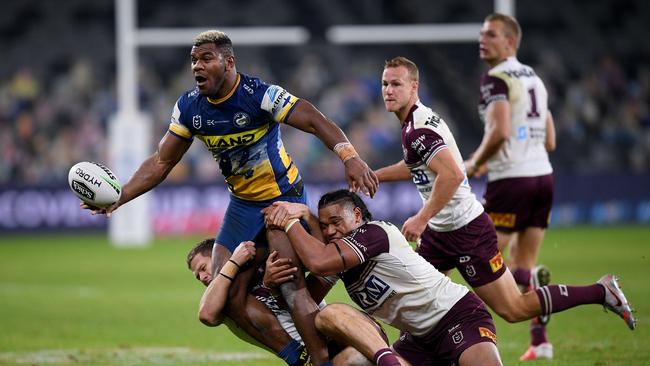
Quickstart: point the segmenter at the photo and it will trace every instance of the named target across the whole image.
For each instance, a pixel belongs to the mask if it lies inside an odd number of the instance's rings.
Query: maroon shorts
[[[549,222],[554,190],[554,181],[553,174],[543,176],[502,179],[488,183],[485,195],[485,210],[489,215],[498,231],[509,232],[520,231],[528,227],[537,227],[546,228]]]
[[[407,332],[401,332],[400,337],[393,345],[393,349],[408,362],[413,365],[458,365],[458,361],[461,355],[467,348],[482,342],[491,342],[496,344],[496,330],[491,316],[484,304],[476,295],[470,292],[457,302],[435,327],[432,331],[423,336],[417,337]]]
[[[421,240],[416,250],[420,255],[440,271],[446,271],[457,268],[468,284],[473,287],[478,287],[497,280],[505,271],[505,267],[501,253],[498,249],[497,238],[495,229],[487,214],[483,213],[462,228],[448,232],[436,232],[427,227],[421,236]]]

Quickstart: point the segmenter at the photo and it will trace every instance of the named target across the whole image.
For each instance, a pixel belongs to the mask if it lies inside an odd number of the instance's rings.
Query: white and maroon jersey
[[[544,84],[531,67],[520,63],[515,57],[511,57],[491,69],[481,77],[480,89],[479,113],[485,124],[485,113],[489,104],[498,100],[506,100],[510,103],[511,115],[511,128],[509,137],[499,151],[487,161],[488,173],[488,182],[506,178],[539,176],[553,173],[545,146],[546,130],[546,121],[548,114],[548,96]]]
[[[388,324],[417,336],[430,332],[441,319],[469,290],[465,287],[453,282],[446,276],[437,271],[431,264],[413,250],[398,228],[388,222],[373,221],[363,225],[342,239],[345,244],[349,245],[358,256],[362,263],[339,274],[351,299],[365,311]]]
[[[429,108],[418,101],[412,108],[408,115],[402,128],[402,143],[404,160],[411,173],[413,181],[416,185],[423,202],[427,201],[431,195],[436,175],[428,166],[429,162],[439,152],[444,149],[449,149],[458,167],[465,173],[465,169],[462,157],[452,134],[444,120]],[[429,226],[436,231],[452,231],[464,226],[477,217],[483,212],[483,207],[471,191],[468,179],[465,174],[465,179],[458,188],[452,198],[442,210],[428,221]]]

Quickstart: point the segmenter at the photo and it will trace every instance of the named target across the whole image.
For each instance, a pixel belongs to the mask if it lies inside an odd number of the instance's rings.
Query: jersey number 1
[[[527,117],[532,118],[536,118],[540,116],[537,107],[536,97],[534,88],[530,88],[532,89],[528,89],[528,93],[531,100],[531,110],[527,113]]]

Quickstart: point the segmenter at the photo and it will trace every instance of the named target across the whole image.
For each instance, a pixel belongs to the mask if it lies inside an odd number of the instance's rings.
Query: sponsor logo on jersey
[[[521,68],[523,69],[515,70],[508,70],[503,72],[503,73],[512,78],[528,77],[532,77],[536,75],[532,69],[525,68]]]
[[[351,296],[358,305],[365,309],[370,309],[378,305],[379,302],[390,289],[390,286],[380,278],[374,275],[371,275],[360,290],[350,293]]]
[[[202,125],[201,116],[202,115],[194,115],[192,119],[192,126],[196,129],[200,129]]]
[[[489,215],[495,227],[501,227],[512,228],[515,226],[516,218],[516,214],[512,213],[500,213],[490,212]]]
[[[472,256],[462,256],[460,257],[459,258],[459,263],[465,263],[470,261],[471,257]]]
[[[232,135],[221,137],[217,137],[214,139],[206,140],[206,145],[210,148],[227,148],[241,145],[245,145],[253,141],[255,137],[255,133],[248,133],[246,134],[236,135]]]
[[[429,125],[435,127],[433,128],[437,128],[441,121],[440,117],[434,114],[430,116],[425,123],[425,125]]]
[[[71,188],[76,192],[90,200],[94,200],[95,196],[95,193],[82,182],[77,180],[72,180],[71,184]]]
[[[495,273],[503,267],[504,263],[504,261],[501,252],[498,252],[494,257],[489,260],[490,266],[493,272],[494,273]]]
[[[247,84],[243,84],[243,88],[250,94],[254,94],[254,90],[248,85]]]
[[[229,123],[232,121],[228,120],[207,120],[206,123],[209,126],[213,126],[219,124]]]
[[[484,327],[479,327],[479,333],[481,337],[485,337],[490,339],[495,343],[497,343],[497,338],[495,334],[489,329]]]
[[[429,178],[424,170],[420,169],[411,169],[411,174],[413,182],[417,185],[422,185],[430,183],[430,182]]]
[[[528,137],[528,127],[526,126],[521,126],[517,128],[517,140],[526,140]]]
[[[246,127],[250,124],[251,120],[250,116],[246,113],[242,112],[237,112],[234,116],[233,121],[236,126],[240,128],[242,128]]]
[[[214,153],[217,153],[222,150],[238,146],[247,145],[251,144],[261,139],[268,131],[268,124],[259,128],[239,133],[220,136],[210,136],[200,135],[196,136]]]

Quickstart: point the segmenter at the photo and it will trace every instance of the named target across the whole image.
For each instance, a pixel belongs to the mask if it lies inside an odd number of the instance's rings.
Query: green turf
[[[235,339],[225,327],[207,328],[198,322],[196,314],[198,301],[203,289],[186,268],[183,260],[194,239],[160,239],[150,249],[114,249],[101,236],[31,236],[27,237],[3,237],[0,241],[0,365],[283,365],[275,356]],[[555,360],[543,365],[650,365],[650,332],[647,327],[650,310],[650,227],[611,227],[605,228],[556,229],[549,231],[540,257],[553,271],[553,283],[586,284],[595,281],[606,271],[621,275],[627,296],[636,307],[639,323],[637,331],[629,331],[617,316],[603,313],[601,306],[592,305],[554,315],[548,329],[555,348]],[[517,364],[517,358],[525,350],[528,340],[528,324],[509,325],[496,318],[501,355],[506,365]],[[339,285],[328,298],[329,302],[345,300],[343,289]],[[390,335],[393,341],[397,332],[391,331]]]

